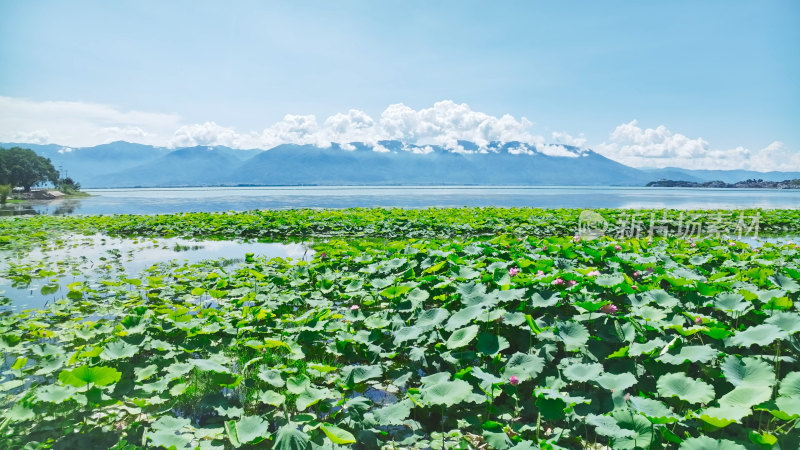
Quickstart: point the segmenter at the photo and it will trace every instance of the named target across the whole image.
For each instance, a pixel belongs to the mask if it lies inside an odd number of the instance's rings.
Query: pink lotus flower
[[[350,308],[351,311],[357,310],[361,308],[357,305],[352,305]]]
[[[696,317],[694,321],[696,325],[702,325],[703,322],[702,318],[698,317]]]
[[[512,277],[516,276],[519,272],[519,269],[515,267],[513,267],[509,269],[509,276]]]
[[[621,246],[617,244],[617,245],[614,246],[614,248],[616,251],[620,251],[622,248]]]
[[[598,276],[600,275],[600,271],[596,270],[594,270],[587,273],[587,276]]]
[[[574,280],[569,280],[568,283],[569,286],[571,287],[576,285],[578,283]]]
[[[327,258],[327,254],[325,252],[321,252],[323,253],[320,253],[320,259],[325,259]]]
[[[552,283],[554,285],[562,285],[566,282],[564,280],[560,278],[556,278]]]
[[[537,276],[543,276],[544,274],[545,273],[541,270],[538,270],[537,272]]]
[[[696,243],[693,242],[689,245],[692,247],[696,247]]]
[[[638,290],[638,286],[637,285],[633,285],[631,286],[633,290]]]
[[[753,251],[756,252],[760,252],[760,248],[754,248]]]
[[[607,314],[612,314],[617,312],[618,310],[617,306],[613,304],[606,304],[600,308],[600,311]]]
[[[637,278],[641,276],[641,273],[639,271],[636,271],[633,273],[633,277]]]
[[[624,399],[626,402],[629,401],[630,397],[630,395],[631,394],[627,393],[624,395]]]
[[[578,243],[582,242],[581,241],[581,237],[576,235],[576,236],[573,237],[573,242]]]
[[[546,245],[542,247],[543,252],[544,251],[547,251],[548,250],[548,246]]]
[[[517,376],[513,375],[511,375],[509,379],[510,384],[515,386],[519,384],[520,381],[519,380]]]
[[[735,242],[731,241],[729,244],[729,246],[734,246],[736,245]]]

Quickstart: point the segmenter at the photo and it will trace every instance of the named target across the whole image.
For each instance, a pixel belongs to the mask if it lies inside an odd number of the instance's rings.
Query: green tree
[[[26,192],[34,185],[48,181],[56,185],[59,178],[59,174],[48,158],[41,157],[31,150],[17,147],[7,149],[0,148],[0,184],[23,187]]]
[[[5,204],[7,200],[7,198],[11,195],[12,191],[12,187],[9,185],[0,185],[0,204]]]

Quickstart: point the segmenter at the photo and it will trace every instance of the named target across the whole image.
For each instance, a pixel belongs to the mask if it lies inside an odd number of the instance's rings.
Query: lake
[[[156,214],[201,211],[240,211],[260,209],[377,207],[391,207],[412,208],[479,206],[564,208],[658,208],[689,209],[800,208],[800,190],[684,188],[531,186],[522,187],[468,186],[414,186],[388,187],[359,186],[315,187],[237,187],[191,188],[90,189],[85,191],[93,196],[88,198],[30,202],[8,205],[0,209],[0,214],[7,215],[42,214],[62,215],[79,214],[87,215],[104,214]]]

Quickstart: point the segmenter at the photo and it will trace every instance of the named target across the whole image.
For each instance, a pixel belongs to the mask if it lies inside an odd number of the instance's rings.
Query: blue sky
[[[0,138],[84,146],[120,138],[157,144],[219,143],[243,146],[265,146],[292,136],[312,142],[349,137],[388,137],[381,121],[390,105],[404,104],[416,125],[433,123],[446,137],[441,138],[406,128],[393,135],[410,139],[422,137],[439,144],[472,134],[458,125],[491,122],[492,130],[482,135],[585,144],[626,163],[643,166],[709,164],[718,159],[720,169],[743,164],[755,169],[781,168],[800,159],[800,1],[548,2],[460,2],[340,1],[333,2],[193,1],[38,1],[4,0],[0,5],[0,112]],[[332,132],[325,119],[340,113],[352,125],[352,109],[364,114],[375,123],[339,134]],[[496,125],[508,113],[515,122]]]

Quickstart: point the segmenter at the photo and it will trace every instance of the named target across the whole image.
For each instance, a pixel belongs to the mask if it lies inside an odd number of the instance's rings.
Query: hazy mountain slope
[[[121,171],[94,178],[94,183],[99,186],[106,187],[127,187],[150,186],[155,187],[178,186],[211,186],[221,184],[221,177],[229,168],[241,165],[241,160],[230,153],[230,149],[222,149],[202,146],[175,150],[159,158],[138,166]]]
[[[436,146],[420,146],[397,141],[380,141],[380,147],[357,143],[320,148],[310,145],[283,144],[268,150],[238,150],[222,146],[169,149],[119,141],[94,147],[70,148],[57,145],[15,144],[0,144],[4,147],[20,146],[30,148],[51,160],[55,166],[88,188],[95,187],[250,185],[581,185],[643,186],[649,182],[664,179],[698,182],[720,180],[731,183],[751,178],[778,181],[800,177],[800,172],[776,172],[693,170],[677,168],[651,169],[638,169],[616,162],[590,150],[567,146],[538,148],[519,142],[492,142],[483,151],[473,142],[457,141],[464,151],[455,152]]]

